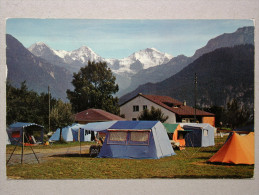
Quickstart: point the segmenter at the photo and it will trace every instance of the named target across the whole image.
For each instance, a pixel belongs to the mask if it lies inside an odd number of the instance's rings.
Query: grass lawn
[[[119,159],[97,158],[92,158],[87,154],[80,157],[79,155],[63,155],[52,157],[48,161],[38,164],[23,164],[7,165],[7,177],[13,179],[121,179],[144,178],[252,178],[253,176],[254,166],[244,165],[235,165],[209,164],[205,162],[223,145],[225,138],[216,139],[216,146],[204,148],[186,148],[186,150],[180,151],[174,151],[178,154],[173,156],[159,159],[144,159],[140,160],[132,159]],[[58,145],[54,147],[64,147]]]

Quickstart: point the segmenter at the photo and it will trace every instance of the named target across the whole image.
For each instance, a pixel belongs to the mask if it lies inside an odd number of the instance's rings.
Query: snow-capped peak
[[[62,64],[61,62],[68,64],[72,71],[76,71],[80,69],[80,67],[86,65],[88,61],[106,61],[108,65],[114,73],[122,74],[126,73],[127,74],[134,74],[143,69],[145,69],[166,63],[170,61],[173,57],[172,55],[165,53],[161,52],[155,48],[151,47],[152,48],[147,48],[134,53],[126,58],[120,59],[105,59],[97,54],[90,48],[84,45],[77,49],[72,51],[56,50],[52,49],[42,42],[38,42],[33,44],[29,49],[32,53],[47,60],[54,60],[51,62],[56,64],[57,60]],[[53,56],[57,56],[61,59],[58,59]]]
[[[141,50],[138,52],[134,53],[130,56],[129,57],[139,61],[144,65],[143,69],[146,69],[150,67],[156,66],[161,64],[166,63],[171,59],[173,58],[173,56],[169,54],[163,53],[158,50],[154,48],[146,48],[148,49]]]
[[[47,46],[45,43],[41,42],[36,42],[36,45]]]

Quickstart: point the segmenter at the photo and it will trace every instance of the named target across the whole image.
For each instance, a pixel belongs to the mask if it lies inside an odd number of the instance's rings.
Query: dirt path
[[[66,155],[76,155],[80,156],[80,146],[76,146],[72,147],[60,148],[55,148],[55,149],[50,147],[49,149],[33,149],[40,163],[48,160],[52,157]],[[26,149],[24,152],[23,163],[26,164],[31,164],[38,163],[38,162],[33,152],[30,148],[31,147],[26,147]],[[21,151],[15,151],[15,154],[13,154],[8,164],[9,165],[18,164],[16,163],[21,163]],[[81,155],[85,155],[89,153],[89,151],[90,145],[83,145],[85,146],[81,146]],[[6,161],[10,158],[11,154],[7,152],[6,157]]]

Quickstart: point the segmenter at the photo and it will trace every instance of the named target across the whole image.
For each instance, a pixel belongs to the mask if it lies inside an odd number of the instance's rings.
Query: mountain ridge
[[[254,103],[254,60],[254,45],[250,44],[240,45],[232,47],[220,48],[208,53],[204,54],[179,72],[165,80],[157,83],[148,83],[141,85],[135,90],[125,95],[120,98],[120,104],[128,100],[138,94],[138,93],[169,96],[182,101],[186,100],[189,105],[194,105],[194,74],[196,71],[198,78],[198,100],[197,98],[198,105],[203,107],[215,105],[222,106],[226,106],[227,102],[234,98],[238,98],[242,103],[246,105],[251,109],[253,109]]]
[[[50,87],[52,96],[56,98],[60,98],[66,102],[66,89],[73,89],[72,84],[68,81],[72,80],[72,74],[65,69],[54,65],[49,63],[43,59],[35,56],[29,51],[16,39],[7,33],[6,38],[7,48],[6,46],[7,66],[8,70],[7,75],[7,79],[12,85],[16,87],[20,87],[21,82],[26,81],[29,90],[33,90],[39,93],[46,92],[49,85]]]
[[[194,55],[190,57],[187,57],[183,55],[180,55],[173,58],[167,63],[160,66],[153,67],[143,70],[136,74],[132,76],[131,83],[126,91],[125,89],[124,92],[125,93],[129,92],[135,89],[140,85],[144,84],[148,82],[156,83],[166,79],[175,74],[187,66],[202,55],[210,52],[216,49],[224,47],[232,47],[236,45],[245,44],[254,44],[254,26],[249,26],[245,27],[239,28],[234,32],[232,33],[225,33],[218,36],[214,38],[209,40],[205,46],[199,49],[197,49]]]

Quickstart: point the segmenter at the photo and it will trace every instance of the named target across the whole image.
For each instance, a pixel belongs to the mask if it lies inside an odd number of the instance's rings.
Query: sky
[[[40,19],[12,18],[6,20],[6,33],[10,34],[20,41],[26,48],[37,42],[43,42],[53,49],[71,51],[79,48],[82,46],[88,46],[97,54],[104,58],[112,58],[121,59],[141,50],[148,48],[155,48],[160,51],[175,56],[179,55],[192,56],[196,50],[206,45],[209,40],[224,33],[230,33],[234,32],[241,27],[254,25],[253,20],[164,20],[118,20],[82,19]]]

